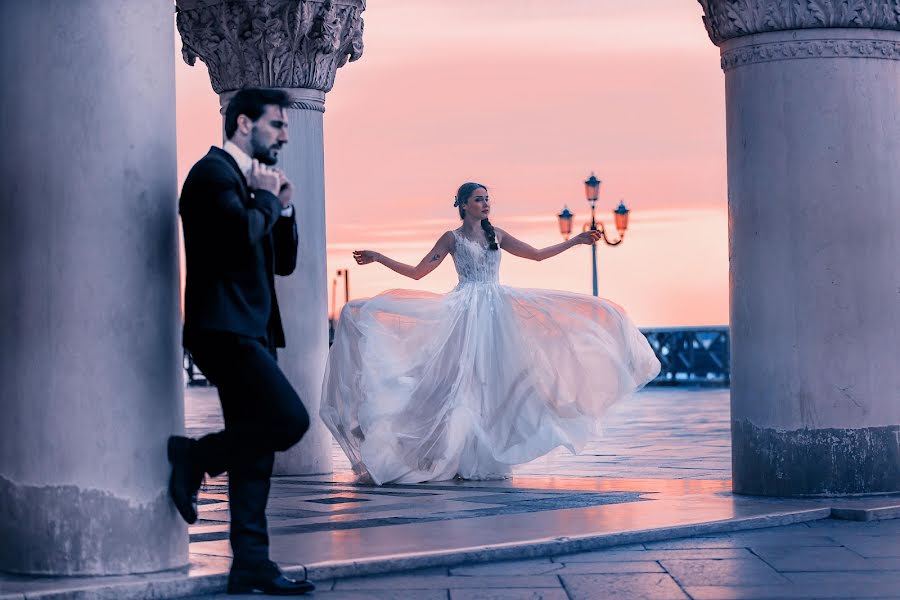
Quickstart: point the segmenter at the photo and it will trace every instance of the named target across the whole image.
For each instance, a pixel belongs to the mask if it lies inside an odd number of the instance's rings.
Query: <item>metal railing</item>
[[[730,380],[730,341],[729,328],[725,326],[704,327],[651,328],[641,329],[661,363],[661,373],[650,385],[696,385],[700,384],[729,386]]]
[[[187,378],[187,385],[192,387],[205,386],[211,385],[201,371],[197,368],[189,351],[185,349],[183,351],[183,366],[185,370]]]

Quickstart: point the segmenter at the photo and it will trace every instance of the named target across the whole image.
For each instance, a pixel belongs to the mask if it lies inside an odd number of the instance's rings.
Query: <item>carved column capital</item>
[[[348,62],[360,58],[363,51],[363,26],[362,13],[365,9],[365,0],[176,0],[177,26],[183,42],[183,58],[191,66],[199,57],[207,66],[214,91],[219,94],[247,87],[300,88],[329,92],[333,86],[336,70]]]
[[[703,21],[712,42],[717,45],[730,39],[759,33],[803,29],[836,28],[859,28],[893,30],[900,30],[900,0],[698,0],[704,11]]]

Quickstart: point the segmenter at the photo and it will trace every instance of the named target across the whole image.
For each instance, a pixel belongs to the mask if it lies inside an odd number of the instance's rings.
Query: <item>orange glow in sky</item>
[[[442,233],[459,225],[452,198],[459,183],[472,180],[489,185],[494,223],[535,246],[561,242],[555,215],[566,205],[576,214],[576,232],[590,215],[581,182],[593,171],[603,180],[597,212],[613,232],[611,212],[622,199],[632,211],[626,240],[620,247],[598,247],[600,294],[625,307],[639,326],[728,324],[728,271],[724,89],[718,51],[705,36],[699,3],[664,0],[558,0],[551,2],[532,0],[378,0],[367,3],[364,57],[338,70],[336,85],[326,99],[325,130],[328,272],[349,267],[352,298],[365,297],[393,287],[445,292],[453,288],[457,279],[450,259],[417,283],[377,265],[357,266],[349,253],[356,248],[374,249],[403,262],[417,263]],[[221,120],[204,64],[191,68],[181,62],[179,41],[176,66],[179,179],[210,146],[221,144]],[[590,247],[581,246],[539,264],[504,255],[500,282],[519,287],[552,288],[591,293]],[[344,296],[339,286],[338,309]]]

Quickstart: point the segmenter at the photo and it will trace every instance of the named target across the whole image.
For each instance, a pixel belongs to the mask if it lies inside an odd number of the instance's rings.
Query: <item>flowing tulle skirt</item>
[[[370,477],[376,483],[446,480],[458,475],[467,479],[487,479],[505,476],[512,465],[528,462],[561,445],[576,453],[598,431],[604,411],[617,400],[639,389],[659,373],[659,363],[648,343],[619,306],[605,300],[567,292],[512,288],[495,284],[468,283],[445,295],[396,289],[367,300],[350,302],[342,311],[327,365],[320,414],[360,475]]]

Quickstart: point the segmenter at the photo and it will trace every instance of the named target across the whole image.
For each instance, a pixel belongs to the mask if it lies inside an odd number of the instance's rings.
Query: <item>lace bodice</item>
[[[499,279],[500,250],[489,250],[487,240],[472,241],[462,235],[458,230],[454,230],[455,249],[451,252],[459,279],[459,284],[476,283],[498,283]]]

